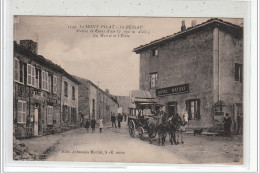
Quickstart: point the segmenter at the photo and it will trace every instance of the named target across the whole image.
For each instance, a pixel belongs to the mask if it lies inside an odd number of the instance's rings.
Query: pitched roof
[[[212,18],[208,20],[207,21],[200,24],[196,25],[192,27],[188,27],[186,30],[178,32],[168,36],[155,40],[147,44],[143,45],[140,46],[133,49],[133,53],[134,52],[138,53],[147,48],[149,48],[157,45],[162,43],[166,41],[172,40],[178,37],[191,32],[194,31],[198,30],[205,27],[213,24],[217,24],[220,26],[226,27],[234,29],[238,31],[243,29],[243,27],[233,24],[229,22],[227,22],[217,18]]]
[[[37,62],[40,64],[45,65],[47,67],[51,68],[56,71],[61,73],[69,79],[76,83],[76,84],[80,84],[80,82],[74,78],[74,77],[64,70],[61,66],[56,64],[49,60],[45,58],[41,55],[38,55],[34,54],[24,47],[23,45],[17,44],[17,42],[14,42],[14,52],[17,52]]]

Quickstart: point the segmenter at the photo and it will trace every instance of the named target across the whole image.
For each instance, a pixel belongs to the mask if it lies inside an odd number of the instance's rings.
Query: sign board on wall
[[[189,83],[185,84],[169,87],[165,88],[156,89],[156,96],[162,96],[171,94],[175,94],[188,93],[189,91]]]

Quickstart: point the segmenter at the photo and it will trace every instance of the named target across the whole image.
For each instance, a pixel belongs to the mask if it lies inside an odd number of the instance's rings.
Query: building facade
[[[129,113],[130,100],[129,96],[114,96],[116,97],[119,104],[119,107],[123,108],[122,109],[122,113],[126,115],[130,114]]]
[[[87,119],[92,119],[93,117],[97,120],[102,117],[104,123],[109,122],[110,120],[111,115],[113,112],[116,116],[117,115],[118,103],[115,97],[114,98],[111,94],[110,95],[108,90],[104,91],[99,88],[99,87],[89,80],[79,77],[74,77],[81,83],[79,86],[79,110],[81,117],[81,121],[83,125]]]
[[[37,50],[38,46],[37,43],[30,40],[21,40],[19,45],[14,41],[14,53],[13,100],[13,128],[14,136],[20,138],[49,134],[61,131],[62,120],[61,112],[62,80],[63,76],[68,74],[61,67],[44,58],[43,56],[37,54]]]
[[[224,114],[229,113],[233,121],[232,131],[236,129],[237,116],[242,116],[243,94],[243,69],[243,28],[239,26],[217,19],[212,19],[201,24],[190,27],[186,29],[185,22],[182,23],[182,27],[180,32],[174,34],[141,46],[134,49],[134,52],[140,54],[140,89],[150,91],[152,95],[160,103],[166,105],[166,109],[169,114],[181,113],[186,110],[189,115],[189,119],[188,128],[208,128],[221,126]]]
[[[62,117],[61,118],[62,122],[62,126],[67,127],[78,127],[80,124],[80,118],[78,112],[78,88],[79,82],[76,80],[71,76],[67,74],[66,76],[62,76],[61,96],[61,113]]]

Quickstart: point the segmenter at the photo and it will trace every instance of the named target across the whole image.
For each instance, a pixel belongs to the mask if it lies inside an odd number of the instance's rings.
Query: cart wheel
[[[144,138],[144,131],[143,127],[139,127],[138,130],[138,132],[140,140],[143,140]]]
[[[135,136],[135,124],[133,120],[132,119],[129,123],[129,132],[130,136],[134,138]]]

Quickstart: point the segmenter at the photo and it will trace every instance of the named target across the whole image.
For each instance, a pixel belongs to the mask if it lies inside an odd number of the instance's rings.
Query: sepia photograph
[[[243,98],[244,26],[244,18],[222,18],[210,17],[206,18],[172,17],[128,17],[52,16],[14,15],[13,20],[13,155],[13,161],[48,161],[141,163],[242,165],[244,161],[244,150],[243,139],[244,129]]]

